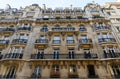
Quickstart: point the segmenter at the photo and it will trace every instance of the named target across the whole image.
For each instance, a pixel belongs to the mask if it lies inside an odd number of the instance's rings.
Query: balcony
[[[79,39],[79,41],[80,47],[85,48],[89,48],[93,47],[93,44],[92,39]]]
[[[48,46],[48,39],[37,39],[35,42],[35,48],[42,48],[40,47],[45,48]]]
[[[115,38],[99,38],[98,40],[99,44],[111,44],[109,45],[113,44],[116,44],[116,42]]]
[[[41,59],[45,60],[46,59],[56,59],[54,60],[59,59],[97,59],[98,57],[98,55],[94,53],[90,53],[86,54],[85,53],[83,54],[75,54],[71,56],[72,55],[66,54],[60,54],[56,55],[52,54],[31,54],[31,58],[30,59],[38,60]]]
[[[52,43],[52,45],[61,45],[61,40],[53,40]]]
[[[84,58],[89,59],[94,58],[92,59],[98,58],[98,55],[96,54],[90,53],[86,53],[85,51],[84,56]]]
[[[44,55],[45,54],[31,54],[31,59],[43,59]]]
[[[76,72],[69,72],[68,74],[68,78],[78,78],[78,73]]]
[[[22,59],[23,57],[23,53],[7,53],[9,54],[5,54],[4,59]]]
[[[26,39],[14,39],[13,38],[12,45],[16,45],[14,46],[18,45],[21,46],[21,45],[25,46],[26,45],[28,40]]]
[[[110,27],[104,26],[99,26],[101,27],[96,27],[95,31],[96,29],[96,32],[109,32],[110,31]]]
[[[16,30],[21,31],[31,31],[31,27],[20,27]]]
[[[104,58],[120,58],[120,53],[116,52],[111,52],[107,53],[104,53]]]
[[[66,40],[66,45],[69,46],[75,46],[76,45],[74,40]]]
[[[0,48],[6,48],[9,42],[9,40],[0,40]]]
[[[4,28],[3,30],[2,28],[2,33],[5,35],[12,35],[15,31],[15,29],[11,28]]]
[[[60,71],[51,70],[50,74],[50,78],[60,78]]]
[[[52,28],[50,32],[49,30],[50,33],[59,33],[63,34],[68,33],[77,33],[79,32],[74,29],[76,28],[71,27],[73,28],[66,28],[68,27],[62,28],[64,27],[61,27],[57,28]]]

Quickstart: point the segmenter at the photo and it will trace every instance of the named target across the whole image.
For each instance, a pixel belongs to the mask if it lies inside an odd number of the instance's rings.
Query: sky
[[[43,7],[43,4],[47,5],[45,6],[49,8],[61,7],[65,8],[63,7],[70,7],[71,3],[73,6],[74,7],[82,7],[83,8],[87,3],[91,3],[93,0],[6,0],[0,0],[0,9],[5,9],[6,5],[7,4],[8,4],[13,8],[18,8],[19,9],[21,7],[25,8],[23,7],[28,6],[35,3],[38,4],[39,4],[40,7]],[[97,3],[101,5],[102,5],[107,2],[114,2],[117,0],[94,0],[94,1],[96,2],[94,3]]]

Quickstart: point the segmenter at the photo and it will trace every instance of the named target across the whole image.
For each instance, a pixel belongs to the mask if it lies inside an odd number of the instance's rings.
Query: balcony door
[[[88,78],[96,78],[98,76],[96,74],[94,65],[87,65],[88,73]]]
[[[115,78],[120,78],[120,65],[112,65],[111,68],[112,66],[112,70]]]
[[[87,58],[91,58],[92,56],[91,57],[91,53],[90,49],[84,49],[84,57]]]
[[[55,59],[59,59],[59,51],[60,53],[59,49],[54,49],[53,55],[54,54],[53,58]]]
[[[40,59],[38,58],[43,59],[44,51],[44,49],[38,49],[38,57],[36,58]]]
[[[41,71],[41,67],[40,66],[36,66],[35,68],[34,75],[35,73],[35,78],[40,78],[41,74],[40,76]]]
[[[74,59],[74,49],[69,49],[69,57],[70,59]]]

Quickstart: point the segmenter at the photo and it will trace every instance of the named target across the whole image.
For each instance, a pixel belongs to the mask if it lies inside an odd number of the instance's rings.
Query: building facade
[[[45,6],[42,8],[37,4],[33,4],[24,8],[17,9],[13,8],[9,5],[7,5],[6,9],[0,9],[0,79],[10,79],[8,78],[17,79],[25,79],[60,78],[72,78],[87,79],[91,78],[100,79],[111,79],[120,78],[120,3],[118,2],[111,3],[107,3],[103,6],[93,2],[94,3],[88,3],[84,8],[84,10],[79,7],[72,7],[72,6],[64,8],[58,8],[52,9]]]

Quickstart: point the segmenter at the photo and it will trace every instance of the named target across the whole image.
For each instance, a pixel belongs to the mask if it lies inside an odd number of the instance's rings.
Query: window
[[[70,59],[74,59],[74,49],[69,49],[69,57]]]
[[[40,72],[41,74],[41,66],[36,66],[34,70],[34,73],[32,75],[33,78],[40,78],[41,76]]]
[[[5,40],[9,40],[9,36],[5,36],[4,39]]]
[[[67,25],[66,30],[68,31],[75,30],[71,25]]]
[[[28,36],[30,35],[26,34],[28,35],[22,34],[21,33],[19,39],[28,39]]]
[[[59,51],[60,53],[59,49],[54,49],[53,55],[54,53],[54,59],[59,59]]]
[[[38,49],[38,57],[36,58],[40,59],[43,59],[44,51],[44,49]]]
[[[47,25],[44,25],[41,29],[40,31],[43,32],[47,32],[48,30]]]
[[[107,33],[104,33],[103,36],[103,38],[108,38],[108,37]]]
[[[60,36],[54,36],[53,41],[54,44],[60,44]]]
[[[16,73],[17,69],[15,66],[12,66],[8,67],[7,71],[5,72],[7,72],[5,76],[7,78],[15,78],[16,77]]]
[[[24,53],[24,48],[21,48],[21,49],[20,53]]]
[[[79,29],[81,31],[86,31],[86,27],[85,29],[84,25],[81,25]]]
[[[81,39],[87,39],[87,35],[81,35]]]
[[[53,65],[52,68],[53,71],[59,71],[59,65]]]
[[[87,65],[88,73],[88,78],[97,78],[98,76],[96,74],[95,70],[94,65]]]
[[[90,49],[84,49],[84,57],[87,58],[91,58],[91,54]]]
[[[57,25],[53,28],[51,28],[55,31],[59,31],[63,29],[58,25]]]
[[[115,77],[120,78],[120,65],[113,65],[111,66]]]
[[[13,51],[13,53],[18,53],[19,52],[19,48],[15,48]]]
[[[72,36],[67,36],[67,43],[69,44],[73,44],[74,42],[74,37]]]
[[[77,69],[75,65],[70,65],[69,70],[69,72],[77,72]]]

